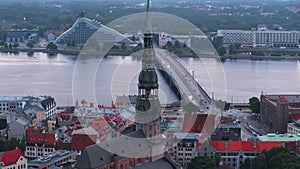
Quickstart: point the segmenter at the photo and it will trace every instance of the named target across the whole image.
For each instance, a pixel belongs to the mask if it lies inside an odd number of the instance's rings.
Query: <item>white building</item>
[[[14,149],[16,150],[12,150],[4,152],[0,154],[0,168],[3,169],[26,169],[28,168],[27,164],[27,160],[24,156],[22,151],[19,149]]]
[[[40,130],[33,127],[35,126],[30,126],[26,131],[26,143],[25,156],[29,159],[35,159],[35,158],[44,156],[55,151],[55,138],[56,138],[54,133],[44,133],[40,131],[37,130]]]
[[[186,46],[191,47],[192,45],[192,41],[195,39],[200,40],[207,39],[207,36],[205,35],[180,35],[168,34],[163,32],[159,34],[159,46],[162,47],[166,45],[168,41],[169,42],[170,42],[174,45],[176,41],[180,42],[181,44],[185,44]]]
[[[239,43],[243,45],[250,45],[254,47],[262,47],[266,46],[273,47],[297,47],[299,44],[300,35],[299,31],[279,31],[271,30],[265,29],[267,30],[260,30],[256,31],[250,30],[218,30],[217,32],[217,36],[219,37],[223,37],[223,42],[224,46],[234,43]]]
[[[300,36],[299,35],[299,31],[273,31],[267,30],[269,31],[255,31],[255,46],[263,46],[282,47],[295,47],[299,44],[299,40]]]
[[[21,110],[25,108],[26,104],[40,104],[40,108],[41,107],[45,110],[46,118],[50,118],[55,116],[56,114],[56,103],[54,99],[50,96],[1,96],[0,99],[0,115],[3,114],[13,114],[17,111],[15,110]]]
[[[24,97],[18,96],[1,96],[0,99],[0,114],[5,114],[15,112],[16,109],[23,109],[25,105],[26,102],[25,101],[23,98]]]
[[[290,134],[296,134],[300,135],[300,120],[297,121],[293,123],[288,123],[287,128],[287,132]]]
[[[217,36],[219,37],[223,37],[223,44],[230,44],[234,43],[247,44],[254,44],[255,42],[255,33],[254,31],[246,30],[218,30],[217,32]]]
[[[193,133],[175,133],[173,139],[172,139],[167,143],[168,153],[171,158],[175,161],[179,163],[184,166],[188,165],[191,161],[191,160],[197,156],[197,141],[199,137],[199,136]]]

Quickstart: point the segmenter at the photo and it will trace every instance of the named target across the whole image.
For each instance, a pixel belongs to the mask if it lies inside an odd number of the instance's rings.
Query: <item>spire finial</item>
[[[150,18],[150,2],[151,4],[150,0],[147,0],[147,4],[146,17],[146,28],[145,33],[152,33],[151,16]]]

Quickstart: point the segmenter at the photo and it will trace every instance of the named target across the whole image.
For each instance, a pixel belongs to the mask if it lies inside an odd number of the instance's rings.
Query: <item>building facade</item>
[[[268,151],[275,147],[283,147],[283,142],[276,142],[248,141],[209,141],[209,140],[201,144],[199,151],[198,149],[198,152],[199,156],[207,156],[212,157],[218,153],[221,157],[221,165],[227,165],[234,169],[239,169],[242,163],[244,163],[246,159],[253,159],[255,158],[264,150]]]
[[[21,111],[25,108],[26,104],[28,108],[29,107],[32,105],[36,105],[40,107],[45,110],[45,114],[46,118],[54,117],[56,114],[56,103],[54,99],[50,96],[1,96],[0,99],[0,114],[3,114],[14,113],[18,110],[22,110]]]
[[[296,134],[300,135],[300,120],[296,120],[298,121],[292,123],[288,123],[287,128],[287,133],[292,134]]]
[[[23,109],[26,103],[26,102],[23,98],[22,96],[1,96],[0,99],[0,114],[4,114],[11,113],[16,111],[16,109]]]
[[[293,122],[293,117],[299,115],[300,113],[300,95],[261,95],[260,99],[261,101],[261,105],[260,109],[261,113],[261,122],[275,132],[282,133],[282,134],[287,132],[287,124],[291,122]]]
[[[224,140],[229,141],[229,140],[236,141],[241,141],[241,129],[238,125],[234,124],[221,123],[218,128],[216,128],[214,132],[211,136],[211,140],[218,141]]]
[[[191,164],[191,160],[197,156],[197,149],[199,145],[198,142],[199,136],[193,133],[175,133],[174,136],[174,138],[170,140],[167,144],[168,149],[168,153],[171,159],[175,161],[183,166],[187,166],[190,162]]]
[[[223,44],[231,44],[235,43],[246,44],[255,44],[255,32],[250,30],[218,30],[217,33],[217,37],[223,37]]]
[[[72,27],[67,30],[67,31],[63,33],[54,41],[56,44],[63,45],[74,46],[81,45],[85,44],[90,37],[95,34],[95,38],[99,41],[110,42],[116,42],[132,44],[133,42],[127,38],[116,31],[109,28],[99,22],[95,20],[91,20],[85,17],[85,12],[81,10],[79,17],[72,26]]]
[[[27,160],[24,156],[23,152],[19,149],[14,149],[16,150],[5,151],[7,152],[0,153],[0,168],[3,169],[26,169],[28,168],[27,164]]]
[[[223,37],[223,45],[227,45],[235,43],[239,43],[245,46],[256,47],[264,47],[266,46],[271,47],[297,47],[297,45],[299,45],[300,36],[300,32],[298,31],[288,31],[262,30],[218,30],[217,33],[217,37]]]
[[[25,156],[29,159],[34,159],[36,158],[45,156],[55,151],[55,134],[49,133],[44,133],[42,132],[38,129],[33,126],[30,126],[26,131],[26,145]]]
[[[9,126],[8,134],[8,138],[13,138],[13,137],[17,138],[21,140],[21,139],[25,138],[25,133],[27,128],[31,125],[31,121],[24,117],[21,117],[11,123]]]
[[[297,47],[299,44],[300,35],[299,37],[299,31],[274,31],[268,30],[266,31],[256,31],[255,34],[255,46],[262,46],[281,47]]]
[[[11,29],[6,31],[6,42],[23,42],[27,41],[38,42],[38,36],[37,36],[39,31],[35,29],[30,30],[26,29]]]

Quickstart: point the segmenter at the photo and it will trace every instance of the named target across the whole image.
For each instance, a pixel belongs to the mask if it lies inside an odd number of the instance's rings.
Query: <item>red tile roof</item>
[[[63,119],[69,119],[67,120],[71,119],[71,117],[73,114],[73,112],[59,112],[58,114],[57,112],[57,117]]]
[[[196,114],[186,113],[184,119],[183,125],[182,132],[191,133],[201,133],[201,132],[206,121],[208,115],[206,114]]]
[[[97,135],[80,134],[74,134],[72,137],[71,146],[71,150],[82,150],[88,146],[95,144],[97,139]]]
[[[242,141],[211,141],[211,143],[212,147],[219,151],[239,151],[241,150],[246,151],[250,151],[254,152],[254,151],[258,152],[262,152],[264,150],[270,150],[274,147],[282,147],[283,142],[264,142]],[[255,145],[256,143],[256,147]]]
[[[278,98],[280,99],[278,100],[283,101],[288,101],[286,97],[282,96]]]
[[[34,126],[30,126],[26,131],[26,143],[29,144],[44,144],[48,146],[54,146],[55,144],[55,134],[51,133],[43,133],[38,131],[34,131]]]
[[[56,142],[55,149],[62,150],[70,150],[71,148],[71,143],[67,143],[62,141],[61,139],[57,139]]]
[[[1,154],[0,155],[0,162],[1,162],[5,165],[3,166],[7,166],[12,165],[17,163],[17,162],[20,158],[21,157],[23,156],[24,158],[24,156],[23,152],[19,149],[14,149],[16,150],[12,150],[4,152]]]
[[[300,115],[296,115],[293,117],[294,121],[296,121],[300,120]]]

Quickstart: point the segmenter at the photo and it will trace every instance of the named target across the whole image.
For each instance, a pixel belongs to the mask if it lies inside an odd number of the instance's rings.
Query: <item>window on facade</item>
[[[133,167],[133,162],[131,160],[129,163],[129,167],[133,168],[131,167]]]

